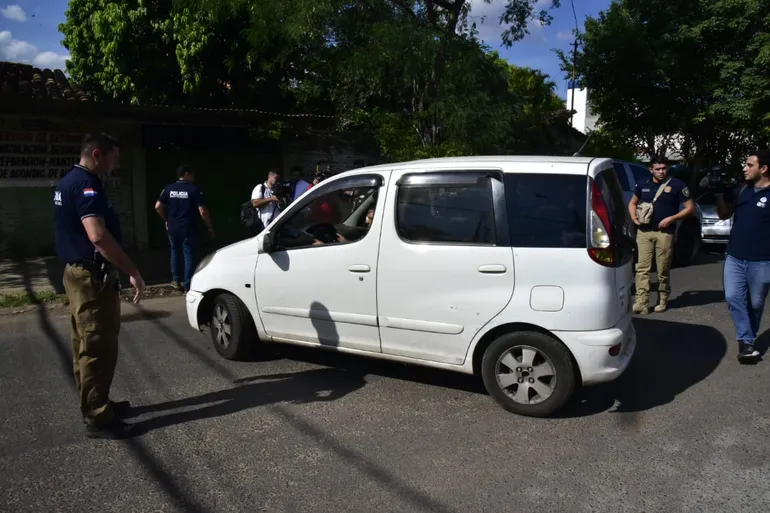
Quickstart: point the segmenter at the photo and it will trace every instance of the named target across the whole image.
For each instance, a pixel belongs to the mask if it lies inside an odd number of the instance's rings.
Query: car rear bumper
[[[204,294],[190,290],[186,295],[186,310],[189,324],[198,331],[202,331],[198,322],[198,311]]]
[[[622,375],[630,363],[636,348],[636,334],[631,315],[626,315],[615,327],[601,331],[554,332],[571,350],[580,369],[583,385],[589,385],[611,381]],[[612,348],[620,345],[617,355],[613,356]]]

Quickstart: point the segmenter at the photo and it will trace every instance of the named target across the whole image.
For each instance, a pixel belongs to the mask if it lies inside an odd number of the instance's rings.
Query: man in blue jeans
[[[734,323],[739,347],[738,358],[741,362],[755,361],[761,355],[754,345],[757,337],[767,295],[770,290],[770,150],[758,150],[749,155],[744,168],[745,185],[736,193],[726,192],[717,195],[717,211],[720,219],[728,219],[733,215],[733,220],[724,269],[724,284],[726,301]]]
[[[171,249],[171,265],[173,284],[179,290],[189,291],[191,281],[195,266],[195,254],[198,244],[197,218],[199,214],[205,222],[210,238],[215,236],[209,211],[205,205],[203,194],[195,184],[195,174],[191,167],[183,164],[177,170],[178,181],[164,188],[154,208],[166,223]],[[179,267],[181,253],[184,258],[184,282],[181,283]]]

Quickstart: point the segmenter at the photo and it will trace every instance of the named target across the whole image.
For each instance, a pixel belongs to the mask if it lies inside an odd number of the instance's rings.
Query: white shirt
[[[275,216],[279,214],[281,210],[277,203],[269,203],[258,209],[260,219],[265,227],[270,223]],[[265,182],[256,186],[253,190],[251,196],[252,200],[266,199],[271,197],[274,195],[273,191]]]

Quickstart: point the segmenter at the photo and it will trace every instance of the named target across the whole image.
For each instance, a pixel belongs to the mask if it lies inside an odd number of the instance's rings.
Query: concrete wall
[[[300,166],[307,177],[312,177],[320,160],[329,165],[333,173],[378,163],[378,151],[373,143],[355,135],[319,134],[288,139],[276,144],[256,144],[234,149],[211,145],[204,147],[193,144],[186,148],[148,147],[141,123],[113,121],[98,124],[61,119],[0,116],[0,259],[13,256],[40,257],[55,255],[53,211],[53,190],[60,176],[77,161],[80,141],[85,132],[101,129],[118,137],[121,143],[120,168],[104,181],[108,194],[119,215],[126,246],[141,249],[167,246],[165,229],[154,211],[154,203],[162,188],[175,180],[175,169],[182,162],[193,164],[200,169],[200,184],[209,201],[219,244],[229,243],[242,236],[239,218],[241,204],[250,198],[251,189],[263,180],[269,168],[280,167],[286,175],[293,166]]]
[[[135,167],[141,167],[141,157],[139,153],[140,133],[139,125],[118,123],[95,125],[71,120],[10,117],[0,117],[0,258],[12,256],[49,256],[55,253],[53,219],[53,190],[60,176],[77,161],[80,138],[89,130],[104,130],[119,138],[122,146],[120,169],[104,180],[108,195],[119,214],[126,245],[134,245],[142,231],[136,229],[134,177]]]

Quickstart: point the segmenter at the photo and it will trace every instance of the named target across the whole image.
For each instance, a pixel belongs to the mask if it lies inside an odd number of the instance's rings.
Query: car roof
[[[571,174],[585,174],[588,166],[594,161],[613,161],[608,158],[560,156],[522,156],[500,155],[498,156],[477,156],[447,157],[415,160],[411,161],[383,164],[350,170],[344,173],[355,172],[394,170],[409,170],[416,173],[440,170],[450,172],[484,168],[492,166],[501,168],[506,172],[529,172]],[[517,164],[528,164],[521,169],[517,169]]]

